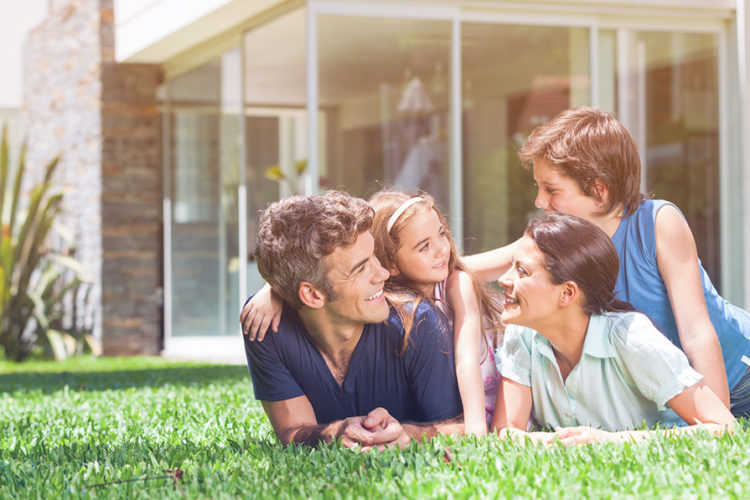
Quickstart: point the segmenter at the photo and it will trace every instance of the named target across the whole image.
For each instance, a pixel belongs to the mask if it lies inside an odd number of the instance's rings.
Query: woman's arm
[[[682,348],[694,369],[703,375],[706,385],[710,387],[724,405],[729,406],[729,391],[724,362],[718,338],[709,317],[703,293],[695,241],[688,224],[675,207],[670,205],[666,205],[657,212],[655,229],[657,250],[657,265],[665,284],[675,318]]]
[[[446,287],[447,299],[453,311],[454,317],[453,327],[456,374],[464,412],[465,433],[479,435],[487,433],[487,426],[485,409],[484,385],[482,380],[479,360],[481,335],[481,321],[478,301],[474,289],[471,277],[467,273],[460,271],[453,271],[449,276]]]
[[[498,387],[495,412],[493,418],[492,425],[492,429],[499,431],[506,428],[510,428],[525,431],[527,427],[531,413],[532,405],[532,396],[531,387],[520,384],[512,380],[506,378],[502,378]]]
[[[679,394],[675,396],[666,403],[671,408],[686,422],[692,426],[701,424],[708,425],[712,424],[721,428],[725,427],[735,419],[730,411],[719,398],[713,390],[705,382],[701,381],[691,386],[686,388]]]
[[[517,241],[503,247],[477,254],[462,257],[462,261],[467,267],[472,272],[483,282],[496,281],[505,273],[512,263],[512,255],[517,243]]]
[[[685,427],[677,427],[664,431],[634,430],[611,432],[585,427],[564,428],[549,436],[546,441],[548,445],[556,440],[563,444],[582,444],[592,442],[610,441],[611,442],[638,441],[652,437],[658,432],[674,435],[682,433],[693,433],[698,430],[705,430],[715,435],[720,435],[730,430],[735,418],[710,387],[701,381],[685,389],[666,403],[691,426]]]

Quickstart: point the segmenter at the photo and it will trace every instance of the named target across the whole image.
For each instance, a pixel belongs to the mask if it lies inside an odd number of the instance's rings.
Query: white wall
[[[116,61],[124,62],[162,63],[178,54],[230,29],[240,23],[282,2],[278,0],[114,0]]]
[[[2,68],[2,77],[0,77],[0,108],[18,109],[22,102],[22,54],[27,32],[42,22],[48,11],[48,0],[24,0],[20,2],[16,0],[0,0],[0,68]]]

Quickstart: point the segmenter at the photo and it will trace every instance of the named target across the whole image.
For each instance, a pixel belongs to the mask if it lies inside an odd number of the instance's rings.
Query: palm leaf
[[[67,358],[67,348],[63,337],[64,333],[54,329],[48,329],[42,333],[42,337],[46,342],[52,353],[55,359],[59,361]]]
[[[25,162],[26,150],[26,146],[24,143],[21,148],[12,194],[11,199],[9,226],[9,231],[12,236],[16,219],[16,214],[20,197],[23,176],[26,170]]]
[[[4,124],[2,134],[2,141],[0,144],[0,224],[3,224],[4,206],[5,200],[6,186],[9,164],[9,157],[7,131],[7,126]]]
[[[21,194],[26,174],[26,147],[22,146],[12,186],[8,185],[9,168],[7,137],[7,130],[4,130],[0,151],[0,221],[4,221],[0,243],[0,341],[7,357],[19,361],[28,356],[37,345],[57,359],[63,359],[83,347],[96,345],[94,341],[85,337],[91,333],[85,326],[81,327],[74,310],[74,325],[70,328],[63,328],[63,320],[66,315],[65,304],[71,296],[75,304],[82,285],[83,267],[68,254],[75,242],[70,232],[57,222],[62,209],[62,191],[54,186],[53,179],[59,158],[46,165],[43,179],[31,187],[27,197],[28,203],[22,204]],[[46,247],[51,231],[60,235],[64,251]]]

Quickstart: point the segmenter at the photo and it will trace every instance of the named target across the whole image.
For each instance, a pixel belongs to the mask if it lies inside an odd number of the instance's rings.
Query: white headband
[[[422,201],[426,201],[421,197],[413,197],[402,203],[402,204],[391,216],[388,221],[387,228],[387,233],[390,233],[393,227],[396,222],[404,212],[405,210],[415,203]]]

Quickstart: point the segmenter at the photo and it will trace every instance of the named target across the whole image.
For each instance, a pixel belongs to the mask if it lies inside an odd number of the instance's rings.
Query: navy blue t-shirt
[[[394,417],[400,421],[424,422],[454,417],[463,412],[455,372],[451,331],[440,321],[434,308],[427,304],[419,304],[406,352],[402,356],[403,327],[393,308],[387,322],[365,325],[362,335],[352,354],[350,366],[342,387],[337,382],[294,309],[285,305],[277,334],[269,331],[262,342],[249,342],[245,336],[245,348],[256,399],[271,402],[306,396],[313,408],[319,425],[354,416],[365,415],[376,407],[384,407]]]

